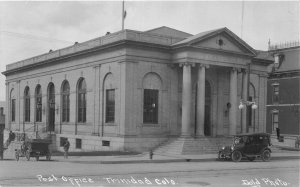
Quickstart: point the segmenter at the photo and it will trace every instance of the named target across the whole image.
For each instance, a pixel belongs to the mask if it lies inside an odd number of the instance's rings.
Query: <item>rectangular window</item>
[[[106,113],[105,117],[106,117],[105,119],[106,123],[111,123],[115,121],[115,90],[113,89],[108,89],[110,90],[106,90]]]
[[[15,114],[16,110],[15,112],[16,106],[15,107],[16,104],[15,99],[12,99],[11,102],[11,121],[14,122],[15,122]]]
[[[146,123],[152,123],[157,124],[158,122],[158,90],[150,89],[144,89],[144,99],[143,116],[143,122]]]
[[[273,104],[278,104],[279,102],[279,85],[277,84],[275,85],[273,85]]]
[[[60,147],[63,147],[67,139],[68,138],[62,137],[60,137]]]
[[[82,147],[82,140],[80,139],[76,139],[76,149],[81,149]]]
[[[272,131],[275,132],[276,132],[276,128],[278,128],[279,121],[278,118],[278,113],[276,112],[272,114]]]

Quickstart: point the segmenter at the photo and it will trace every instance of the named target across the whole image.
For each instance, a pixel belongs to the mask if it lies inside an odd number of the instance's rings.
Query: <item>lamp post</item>
[[[247,70],[248,74],[247,72],[247,79],[246,96],[245,96],[246,98],[240,100],[240,102],[239,109],[241,110],[245,108],[245,106],[252,106],[251,107],[250,111],[252,109],[254,110],[258,108],[257,103],[256,105],[255,101],[249,101],[250,83],[250,63],[248,63]],[[248,132],[250,124],[249,123],[249,119],[251,116],[249,114],[249,110],[248,112],[249,108],[247,107],[246,108],[246,132]]]

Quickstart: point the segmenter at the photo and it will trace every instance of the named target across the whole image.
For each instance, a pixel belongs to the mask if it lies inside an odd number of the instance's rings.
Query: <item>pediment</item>
[[[250,46],[240,38],[228,29],[226,28],[221,28],[223,29],[219,29],[205,32],[201,33],[198,34],[188,38],[173,45],[174,46],[186,46],[184,45],[191,46],[197,48],[201,48],[215,50],[229,52],[243,54],[247,55],[256,56],[256,51]]]
[[[240,53],[247,53],[247,49],[244,48],[237,43],[238,42],[233,41],[227,37],[222,34],[221,34],[214,37],[198,42],[191,44],[191,46],[205,48],[222,50],[226,51],[230,51]]]

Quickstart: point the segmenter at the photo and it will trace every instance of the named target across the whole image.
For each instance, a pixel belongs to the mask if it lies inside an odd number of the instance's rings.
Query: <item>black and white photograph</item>
[[[33,187],[40,186],[53,187],[57,186],[80,187],[160,187],[300,187],[300,1],[271,1],[226,0],[212,1],[147,0],[35,1],[6,1],[0,0],[0,187],[21,186]]]

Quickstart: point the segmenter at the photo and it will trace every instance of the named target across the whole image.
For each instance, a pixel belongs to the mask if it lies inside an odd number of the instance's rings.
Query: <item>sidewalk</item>
[[[66,159],[62,156],[53,156],[51,159],[55,161],[62,162],[80,163],[99,164],[118,164],[147,163],[157,163],[180,162],[198,162],[217,161],[217,154],[187,155],[153,155],[152,161],[149,157],[149,153],[144,153],[137,155],[131,155],[109,156],[70,156]],[[271,160],[297,159],[300,159],[300,151],[285,151],[283,152],[273,152],[272,155]]]

